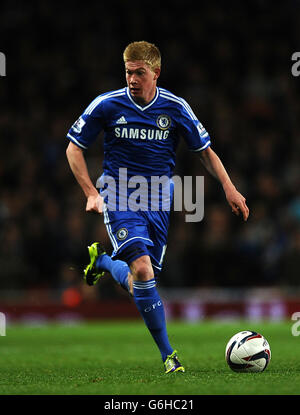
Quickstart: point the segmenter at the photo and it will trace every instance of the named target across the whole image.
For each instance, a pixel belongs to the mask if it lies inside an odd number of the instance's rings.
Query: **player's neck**
[[[143,107],[149,104],[154,98],[156,94],[156,87],[148,94],[145,95],[147,96],[141,96],[133,97],[132,95],[133,100],[139,105]]]

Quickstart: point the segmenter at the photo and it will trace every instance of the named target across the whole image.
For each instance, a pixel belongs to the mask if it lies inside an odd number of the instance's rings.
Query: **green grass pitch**
[[[170,342],[178,351],[180,358],[186,369],[186,373],[164,374],[159,352],[142,322],[100,322],[65,325],[54,324],[41,326],[8,325],[5,336],[0,337],[0,395],[7,395],[242,395],[295,395],[300,393],[300,338],[291,334],[292,321],[276,323],[260,322],[221,322],[206,321],[195,324],[180,322],[169,322],[168,327]],[[225,362],[224,355],[226,343],[232,335],[239,331],[247,329],[257,331],[264,335],[270,343],[272,355],[271,363],[263,373],[250,373],[240,374],[231,371]]]

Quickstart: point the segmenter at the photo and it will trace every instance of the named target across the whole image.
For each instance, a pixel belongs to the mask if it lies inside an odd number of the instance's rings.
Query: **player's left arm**
[[[246,200],[244,196],[236,189],[229,176],[223,164],[218,156],[211,148],[212,147],[207,147],[206,149],[198,153],[201,161],[204,166],[210,174],[214,177],[221,183],[225,193],[228,203],[231,207],[233,212],[237,215],[239,215],[241,211],[244,221],[247,221],[249,214],[249,209],[246,204]]]

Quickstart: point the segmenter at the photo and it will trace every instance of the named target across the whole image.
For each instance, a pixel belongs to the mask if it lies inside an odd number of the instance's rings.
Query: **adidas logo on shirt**
[[[116,124],[127,124],[127,122],[124,116],[120,117],[116,122]]]

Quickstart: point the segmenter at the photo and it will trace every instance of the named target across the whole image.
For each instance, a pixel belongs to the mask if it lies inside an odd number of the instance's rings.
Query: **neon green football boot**
[[[105,271],[100,269],[100,270],[96,268],[96,261],[99,256],[106,254],[105,250],[103,246],[101,246],[99,242],[95,242],[90,246],[88,246],[88,250],[90,258],[90,263],[85,267],[84,272],[84,279],[89,286],[95,285],[98,281],[105,273]]]
[[[167,356],[167,358],[165,362],[164,363],[165,371],[166,375],[167,373],[176,372],[185,372],[185,370],[184,368],[179,361],[177,356],[177,352],[175,349],[172,354]]]

